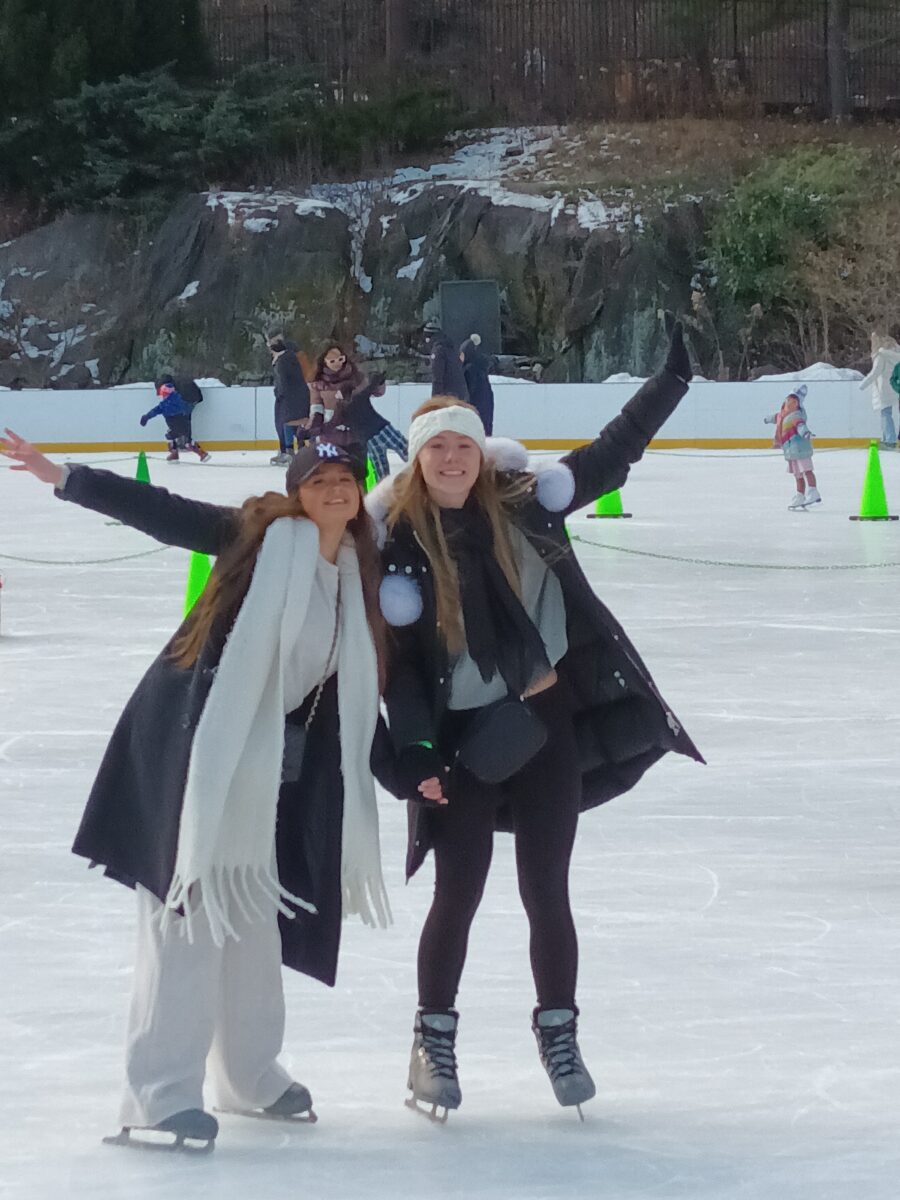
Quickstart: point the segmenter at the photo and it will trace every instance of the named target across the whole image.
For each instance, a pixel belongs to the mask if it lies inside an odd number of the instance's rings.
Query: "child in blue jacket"
[[[184,399],[172,382],[165,380],[157,385],[156,392],[160,399],[159,403],[140,418],[140,423],[143,428],[150,420],[159,415],[166,417],[166,438],[169,449],[166,461],[179,461],[179,449],[189,450],[197,454],[201,462],[206,462],[211,455],[193,440],[191,421],[192,406]]]

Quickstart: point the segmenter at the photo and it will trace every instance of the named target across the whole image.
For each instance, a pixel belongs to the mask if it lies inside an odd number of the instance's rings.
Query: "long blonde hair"
[[[417,460],[399,476],[392,492],[387,518],[388,530],[392,529],[401,518],[408,520],[417,539],[427,555],[433,573],[439,630],[450,652],[457,652],[465,646],[458,573],[447,544],[440,518],[440,508],[429,494],[420,465]],[[509,530],[510,512],[533,488],[534,476],[527,472],[508,478],[498,472],[494,464],[483,458],[480,472],[470,492],[486,516],[490,525],[495,556],[510,585],[521,599],[520,578]],[[453,397],[435,396],[420,406],[413,415],[413,420],[424,414],[455,406],[476,409]]]
[[[230,629],[249,588],[258,553],[268,527],[280,517],[302,518],[307,516],[297,492],[288,496],[272,492],[247,499],[237,512],[238,532],[234,539],[219,556],[204,590],[170,647],[170,655],[180,667],[192,667],[215,626],[224,632]],[[378,662],[379,689],[383,690],[386,671],[387,645],[385,626],[378,599],[381,570],[373,524],[362,503],[361,488],[359,514],[346,525],[353,538],[358,559],[367,621],[371,630]]]

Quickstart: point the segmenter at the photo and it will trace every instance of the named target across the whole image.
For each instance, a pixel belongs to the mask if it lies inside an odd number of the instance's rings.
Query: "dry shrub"
[[[811,298],[811,307],[804,313],[797,313],[798,328],[803,328],[805,338],[814,340],[823,357],[850,360],[864,353],[872,330],[896,331],[900,317],[898,290],[900,283],[900,197],[890,194],[841,215],[826,248],[809,246],[801,258],[800,277],[805,289]]]

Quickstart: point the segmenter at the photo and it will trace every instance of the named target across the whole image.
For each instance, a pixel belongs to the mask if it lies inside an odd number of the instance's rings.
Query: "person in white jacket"
[[[897,445],[897,435],[894,422],[893,407],[898,400],[898,395],[891,383],[891,377],[895,368],[900,362],[900,344],[893,338],[877,331],[871,333],[872,369],[860,385],[860,389],[872,388],[872,398],[873,408],[881,413],[881,447],[894,449]]]

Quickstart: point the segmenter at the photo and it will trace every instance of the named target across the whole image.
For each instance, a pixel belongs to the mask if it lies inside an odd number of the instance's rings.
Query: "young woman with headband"
[[[386,574],[381,587],[382,610],[393,632],[392,662],[385,698],[398,761],[399,793],[410,801],[407,876],[416,873],[431,848],[435,854],[435,894],[420,940],[418,959],[419,998],[409,1076],[410,1104],[429,1104],[432,1116],[459,1107],[461,1097],[455,1054],[457,995],[470,930],[490,867],[494,829],[513,830],[520,892],[529,922],[531,961],[537,997],[531,1020],[541,1058],[560,1104],[581,1106],[595,1091],[577,1043],[577,940],[568,894],[569,865],[579,813],[628,790],[669,750],[702,760],[621,627],[594,594],[567,539],[565,517],[618,486],[685,393],[692,371],[677,325],[665,366],[591,442],[544,470],[529,471],[526,452],[516,443],[488,443],[476,411],[456,399],[436,397],[419,408],[409,429],[410,468],[372,491],[366,503],[380,525]]]

